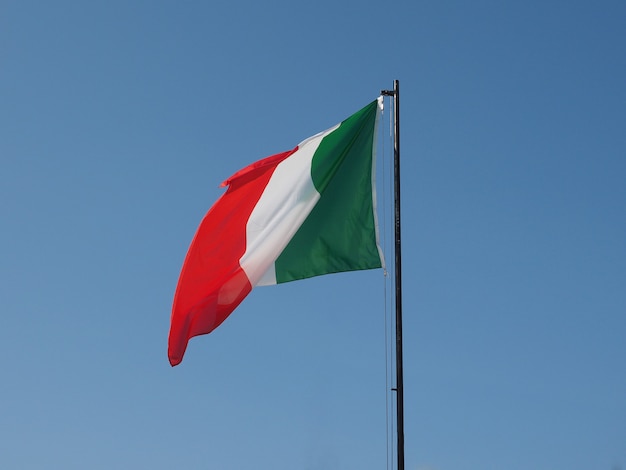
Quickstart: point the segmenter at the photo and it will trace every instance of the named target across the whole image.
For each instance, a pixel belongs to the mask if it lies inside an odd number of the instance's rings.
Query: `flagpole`
[[[396,347],[396,387],[393,389],[396,393],[397,429],[397,470],[404,470],[404,402],[403,369],[402,321],[402,294],[401,271],[401,233],[400,200],[400,129],[399,80],[394,80],[394,90],[382,90],[381,95],[393,96],[394,102],[394,214],[395,236],[395,299],[396,315],[395,319]]]

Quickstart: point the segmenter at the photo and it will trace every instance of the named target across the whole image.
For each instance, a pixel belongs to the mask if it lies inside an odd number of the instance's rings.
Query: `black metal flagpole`
[[[395,299],[396,315],[395,319],[396,345],[396,387],[393,389],[396,393],[397,429],[397,470],[404,470],[404,411],[403,366],[402,323],[402,294],[401,271],[401,233],[400,200],[400,129],[399,80],[394,80],[394,90],[382,90],[381,95],[393,96],[394,102],[394,214],[395,236]]]

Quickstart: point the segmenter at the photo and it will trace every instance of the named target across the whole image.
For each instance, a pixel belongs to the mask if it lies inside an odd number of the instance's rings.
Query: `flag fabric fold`
[[[200,223],[183,264],[173,302],[168,350],[170,365],[175,366],[181,362],[190,338],[209,333],[222,323],[255,286],[277,284],[330,273],[379,268],[384,264],[378,240],[374,172],[376,139],[376,127],[382,104],[380,97],[337,125],[305,140],[292,150],[274,155],[254,163],[236,173],[222,184],[227,190],[210,209]]]

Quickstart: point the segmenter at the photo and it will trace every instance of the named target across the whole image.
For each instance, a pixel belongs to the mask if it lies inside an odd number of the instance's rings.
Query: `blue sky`
[[[171,303],[182,260],[201,217],[220,194],[219,183],[246,164],[288,148],[354,113],[399,78],[402,92],[402,138],[406,461],[408,470],[626,469],[626,132],[626,4],[620,1],[418,1],[218,2],[5,0],[0,6],[0,354],[5,360],[0,383],[0,467],[17,469],[150,468],[226,469],[386,469],[384,279],[380,270],[336,275],[255,290],[223,325],[211,335],[192,340],[183,364],[171,369],[166,353]]]

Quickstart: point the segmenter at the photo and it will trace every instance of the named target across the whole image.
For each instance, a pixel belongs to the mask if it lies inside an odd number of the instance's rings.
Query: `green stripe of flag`
[[[276,281],[280,283],[336,272],[378,268],[382,266],[377,244],[372,182],[373,152],[378,102],[374,101],[361,110],[342,122],[339,128],[324,138],[313,157],[311,173],[313,182],[322,197],[275,263]]]

